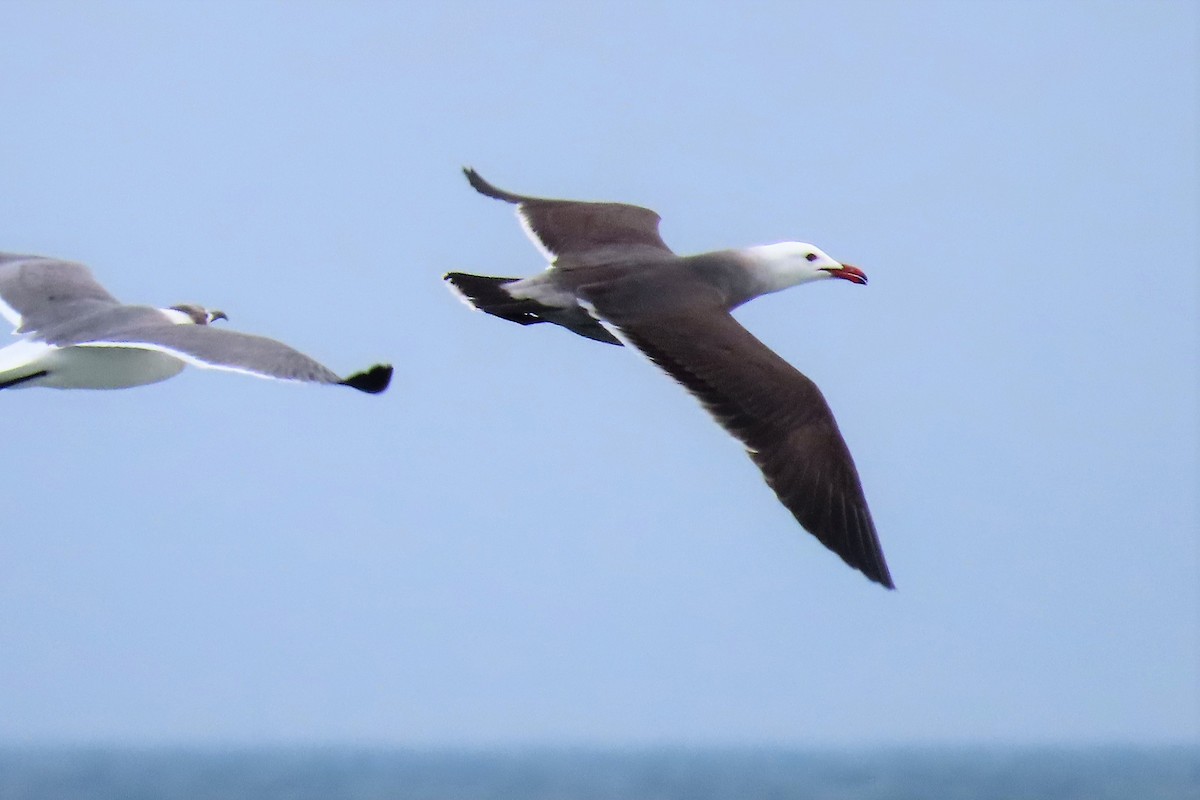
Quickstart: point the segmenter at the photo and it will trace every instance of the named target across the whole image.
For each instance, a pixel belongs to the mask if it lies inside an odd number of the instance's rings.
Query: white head
[[[218,310],[209,310],[195,304],[179,304],[164,310],[174,324],[185,324],[206,325],[217,320],[228,320],[226,313]]]
[[[750,247],[742,252],[748,257],[750,267],[760,283],[762,293],[773,292],[811,281],[832,278],[842,278],[857,284],[867,284],[867,279],[864,273],[856,267],[836,261],[814,245],[798,242],[783,242],[775,244]]]

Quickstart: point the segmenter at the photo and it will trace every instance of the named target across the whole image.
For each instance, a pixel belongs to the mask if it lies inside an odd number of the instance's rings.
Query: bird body
[[[804,283],[832,278],[867,284],[861,269],[836,261],[810,243],[788,242],[685,256],[674,254],[658,235],[659,214],[639,206],[530,197],[499,189],[468,168],[466,178],[482,194],[515,205],[522,227],[550,262],[548,269],[529,278],[498,278],[452,272],[445,279],[473,308],[525,325],[550,322],[597,341],[632,345],[690,392],[728,432],[741,441],[775,493],[803,527],[855,569],[889,589],[893,584],[851,455],[826,402],[816,385],[736,322],[729,311],[756,297]]]
[[[225,313],[187,304],[164,309],[122,304],[106,291],[83,265],[43,257],[0,254],[0,312],[23,338],[0,351],[0,388],[117,389],[156,383],[177,375],[186,365],[240,372],[262,378],[346,385],[372,394],[385,390],[393,368],[383,364],[344,379],[311,358],[274,339],[211,327],[209,323],[226,317]]]
[[[185,368],[185,362],[164,352],[126,347],[72,346],[62,347],[35,340],[25,340],[0,350],[0,389],[38,386],[62,389],[119,389],[156,383],[178,375]]]

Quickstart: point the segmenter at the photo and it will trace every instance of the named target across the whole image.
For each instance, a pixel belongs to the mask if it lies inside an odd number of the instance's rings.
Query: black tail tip
[[[344,385],[369,394],[379,394],[388,388],[393,374],[393,367],[389,365],[376,365],[367,370],[354,374],[342,381],[339,385]]]

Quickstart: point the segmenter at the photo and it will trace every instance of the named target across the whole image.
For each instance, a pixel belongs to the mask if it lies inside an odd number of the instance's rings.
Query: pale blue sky
[[[6,3],[0,4],[0,249],[80,259],[127,302],[197,302],[227,310],[235,328],[279,337],[345,372],[388,358],[398,367],[392,391],[381,397],[194,371],[158,386],[120,392],[4,391],[0,542],[0,741],[213,742],[846,744],[945,741],[1197,741],[1200,737],[1200,589],[1198,428],[1198,11],[1192,2],[370,3]],[[681,253],[800,238],[865,269],[872,283],[808,286],[749,304],[738,318],[823,387],[858,463],[898,591],[873,586],[800,531],[748,461],[687,395],[633,353],[468,312],[441,285],[444,270],[526,275],[542,266],[505,206],[474,194],[458,172],[465,163],[514,192],[643,203],[662,213],[664,238]]]

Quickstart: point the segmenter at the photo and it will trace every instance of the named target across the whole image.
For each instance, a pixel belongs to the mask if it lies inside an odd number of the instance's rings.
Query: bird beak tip
[[[833,276],[845,279],[860,285],[866,285],[868,281],[867,277],[862,270],[852,265],[847,264],[843,264],[841,269],[833,272]]]

